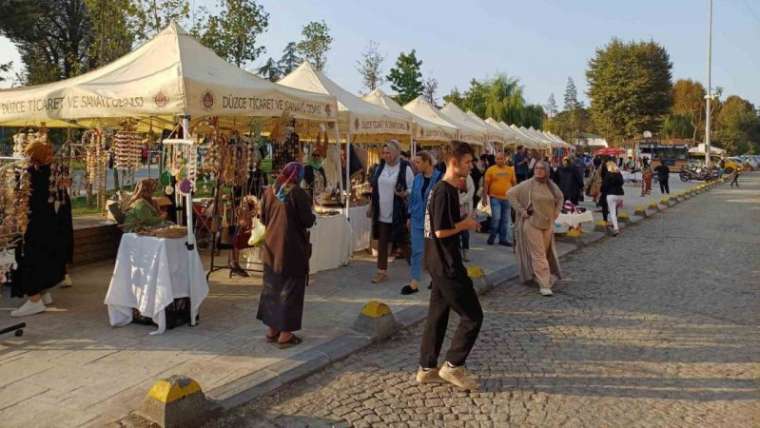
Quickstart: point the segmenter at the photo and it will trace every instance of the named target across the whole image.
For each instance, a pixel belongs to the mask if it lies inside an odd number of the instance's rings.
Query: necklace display
[[[181,192],[185,194],[190,193],[196,189],[196,183],[198,172],[198,144],[165,144],[163,150],[163,155],[166,162],[166,169],[175,179]],[[167,187],[171,187],[166,183]]]
[[[82,144],[85,150],[86,178],[87,184],[93,193],[97,194],[98,207],[104,207],[106,199],[106,173],[108,162],[108,153],[105,147],[103,135],[100,130],[87,130],[82,137]]]
[[[125,128],[120,130],[114,135],[113,140],[112,148],[114,155],[114,160],[115,168],[120,170],[135,171],[141,167],[142,147],[145,142],[143,135],[137,132]]]
[[[31,194],[31,183],[28,171],[28,163],[24,161],[19,161],[3,166],[0,170],[0,215],[0,284],[7,282],[9,272],[16,267],[15,250],[17,245],[23,238],[28,227],[29,201]]]

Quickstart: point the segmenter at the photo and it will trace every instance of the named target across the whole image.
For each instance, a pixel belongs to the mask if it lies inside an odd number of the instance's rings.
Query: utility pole
[[[711,160],[710,158],[711,152],[710,138],[711,126],[711,102],[712,98],[711,77],[712,44],[712,26],[713,4],[713,0],[708,0],[709,5],[708,24],[708,50],[707,73],[707,83],[706,108],[705,139],[705,166],[709,168]]]

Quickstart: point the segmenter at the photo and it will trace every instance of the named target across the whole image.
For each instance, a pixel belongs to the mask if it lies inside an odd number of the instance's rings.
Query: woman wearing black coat
[[[557,183],[563,194],[565,201],[571,201],[574,205],[578,205],[583,189],[583,177],[579,170],[575,167],[569,158],[567,158],[563,161],[563,165],[557,170]]]

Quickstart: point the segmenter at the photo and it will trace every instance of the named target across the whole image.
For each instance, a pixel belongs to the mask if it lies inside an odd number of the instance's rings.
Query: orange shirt
[[[488,189],[488,194],[499,199],[507,199],[506,195],[510,188],[516,184],[516,177],[514,168],[507,166],[501,167],[497,165],[493,165],[485,172],[485,182]]]

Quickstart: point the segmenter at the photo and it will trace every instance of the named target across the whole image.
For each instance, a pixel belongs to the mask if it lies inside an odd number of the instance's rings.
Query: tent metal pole
[[[351,166],[351,139],[352,135],[351,130],[351,116],[349,112],[348,119],[349,117],[348,124],[346,146],[346,193],[345,210],[346,218],[349,228],[349,260],[353,253],[353,229],[350,216],[350,200],[352,187],[350,170]],[[336,128],[337,126],[337,120],[336,122]]]
[[[195,243],[195,239],[193,227],[193,218],[192,191],[185,194],[185,209],[186,215],[187,237],[187,243],[188,249],[194,248]],[[183,139],[189,140],[191,138],[189,129],[190,123],[190,116],[185,114],[182,118],[183,135]],[[190,146],[194,151],[195,147]]]

